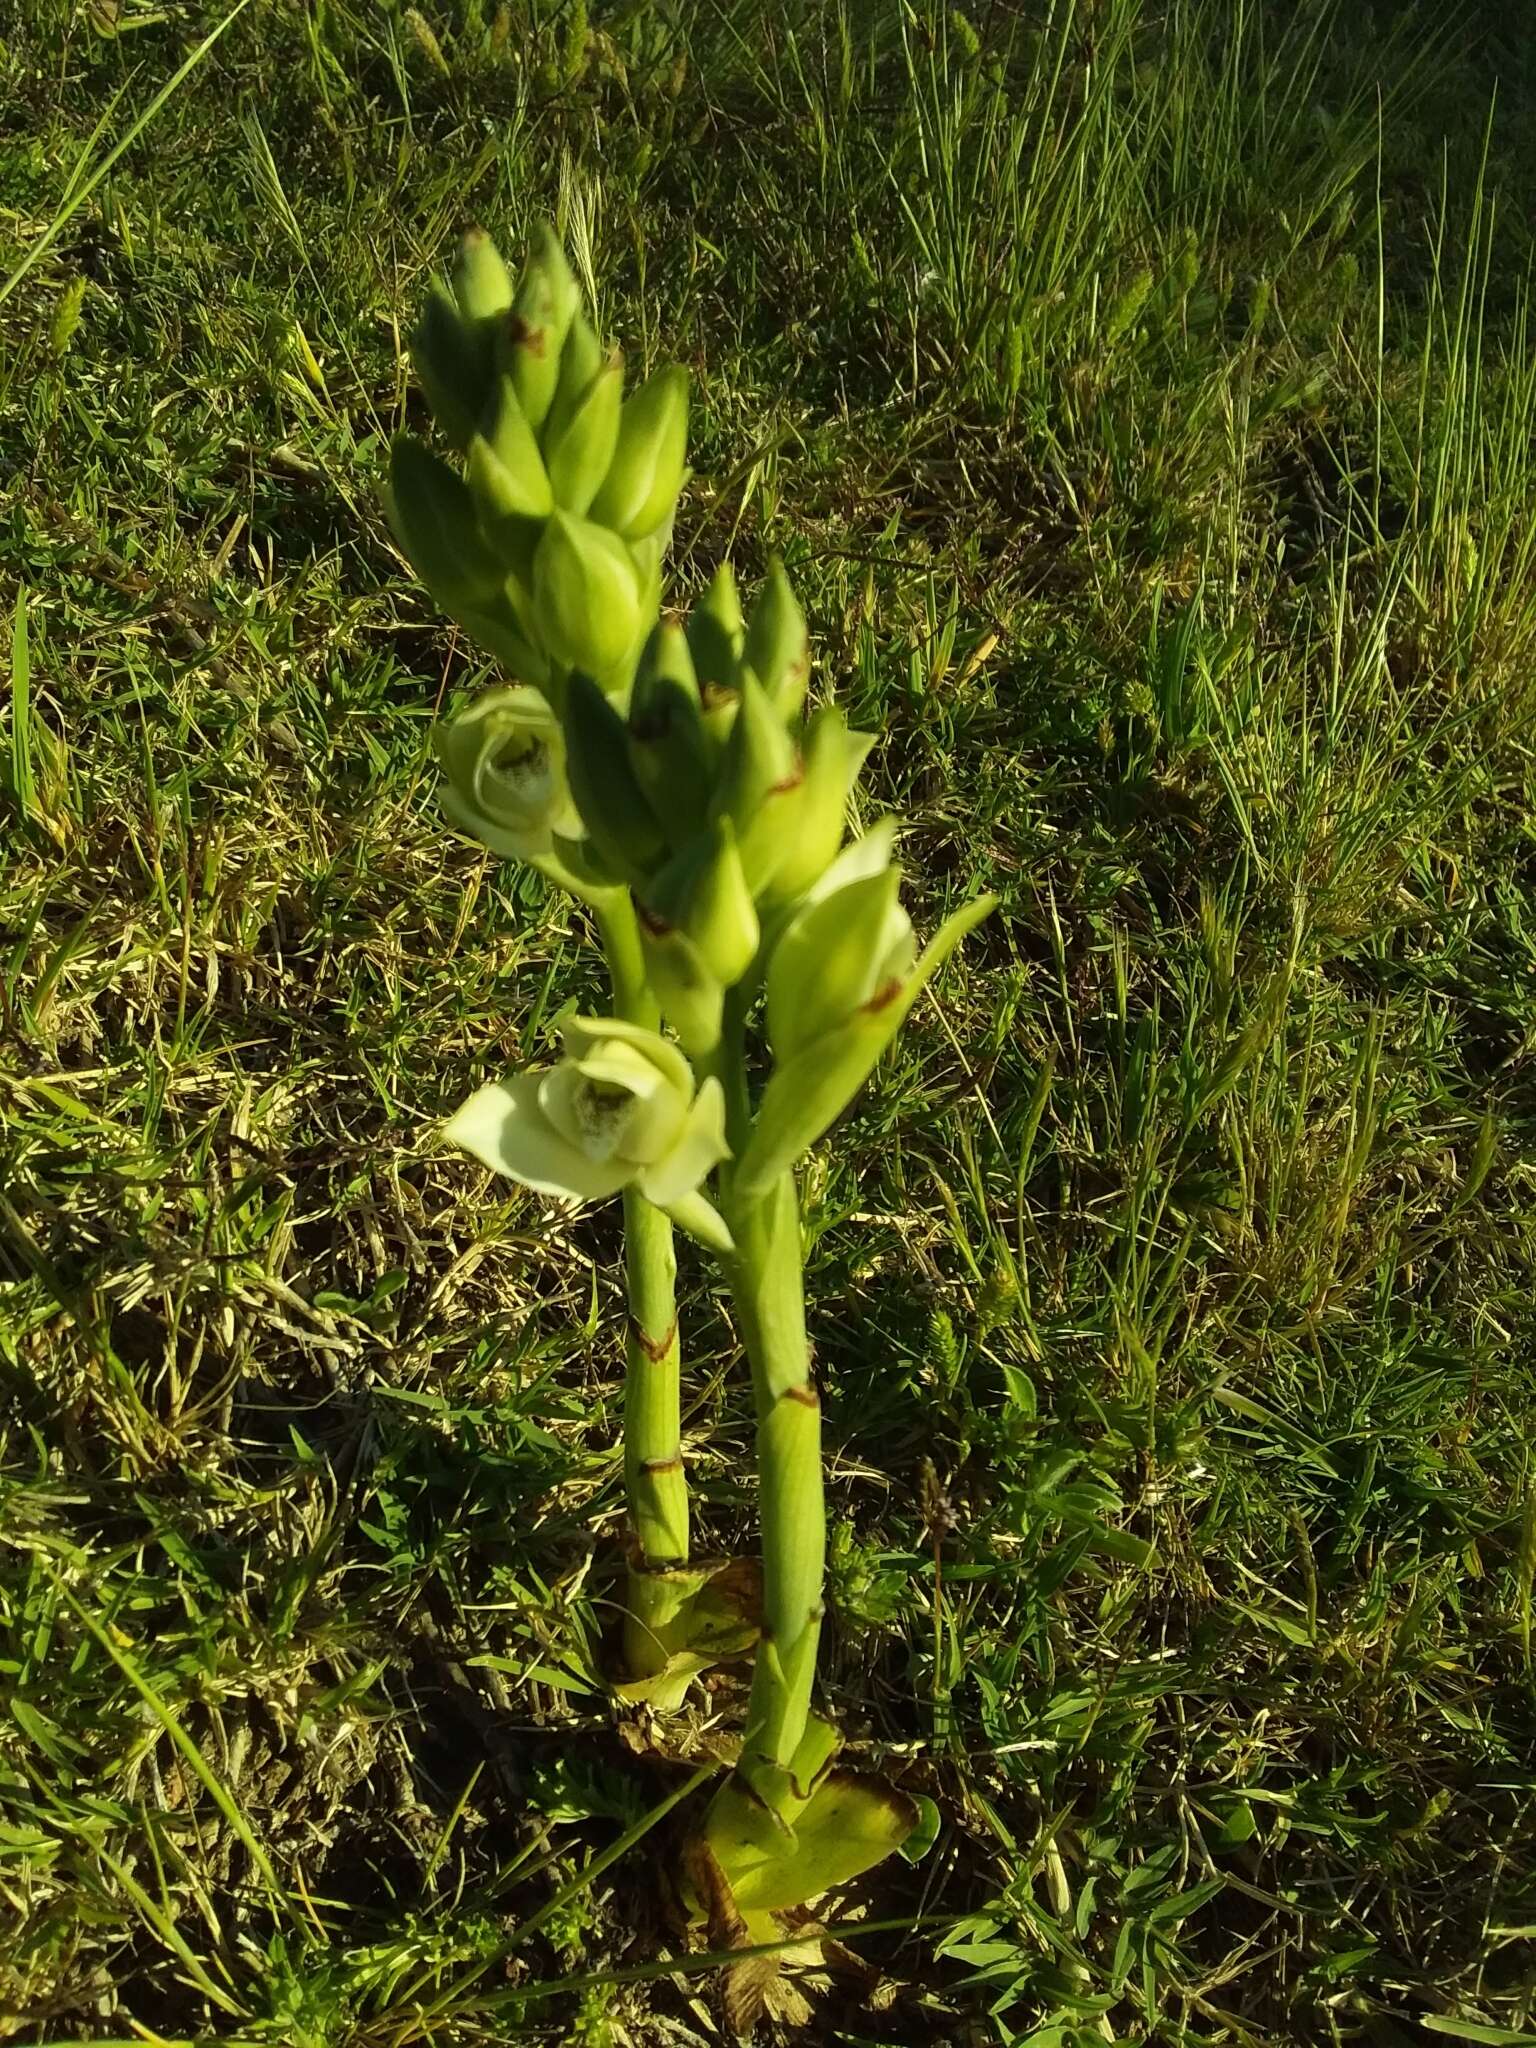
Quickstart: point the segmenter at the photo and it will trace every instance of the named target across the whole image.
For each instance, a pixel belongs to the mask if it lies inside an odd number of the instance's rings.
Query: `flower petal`
[[[552,836],[580,842],[586,838],[586,829],[573,800],[567,797],[564,807],[553,813],[548,821]]]
[[[593,1047],[604,1039],[612,1039],[633,1047],[646,1055],[686,1098],[691,1097],[694,1083],[692,1068],[678,1047],[654,1030],[616,1019],[587,1016],[567,1018],[562,1026],[562,1042],[567,1056],[581,1059]]]
[[[641,1193],[658,1207],[666,1207],[696,1190],[715,1165],[731,1155],[725,1134],[725,1100],[720,1082],[712,1075],[701,1085],[678,1143],[659,1161],[642,1169],[637,1178]]]
[[[896,819],[888,815],[877,820],[867,832],[844,848],[810,887],[802,899],[802,905],[814,904],[853,882],[871,878],[890,866],[893,858]]]
[[[506,857],[529,859],[548,854],[552,850],[554,826],[550,824],[532,824],[526,829],[512,829],[504,823],[498,823],[462,800],[453,786],[445,781],[440,790],[441,805],[450,822],[466,836]]]
[[[550,1123],[538,1104],[542,1073],[532,1071],[484,1087],[474,1093],[444,1127],[442,1134],[493,1170],[540,1192],[581,1201],[597,1200],[616,1192],[634,1176],[632,1167],[613,1161],[592,1161],[564,1139]]]

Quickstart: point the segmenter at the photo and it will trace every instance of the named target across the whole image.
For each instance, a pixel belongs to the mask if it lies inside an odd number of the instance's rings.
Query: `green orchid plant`
[[[623,400],[621,359],[596,341],[557,239],[542,229],[516,283],[484,235],[467,237],[450,289],[436,286],[412,347],[427,399],[463,470],[402,439],[391,461],[391,512],[399,540],[434,597],[507,669],[510,680],[462,709],[438,734],[445,811],[456,829],[498,854],[528,861],[591,907],[608,952],[615,1015],[567,1021],[559,1063],[491,1082],[469,1098],[444,1135],[499,1175],[575,1204],[623,1198],[629,1304],[624,1465],[633,1538],[620,1696],[673,1710],[699,1670],[757,1644],[738,1760],[710,1802],[685,1858],[688,1903],[724,1945],[773,1941],[813,1899],[926,1832],[920,1804],[879,1779],[838,1766],[836,1729],[812,1709],[826,1562],[820,1407],[807,1344],[797,1167],[857,1093],[931,977],[994,901],[980,898],[952,915],[920,953],[901,896],[892,817],[847,840],[850,799],[870,742],[827,703],[806,715],[811,656],[805,614],[776,562],[748,618],[727,564],[682,625],[661,617],[662,560],[686,474],[686,377],[664,369]],[[724,1270],[751,1373],[757,1414],[762,1576],[760,1614],[743,1612],[739,1573],[692,1563],[681,1449],[673,1229],[693,1238]]]
[[[660,609],[661,565],[686,472],[688,377],[680,367],[664,367],[626,398],[622,356],[599,343],[558,239],[541,225],[519,279],[483,232],[464,237],[449,282],[436,281],[410,343],[413,362],[440,434],[460,460],[457,466],[403,434],[392,447],[387,507],[399,543],[435,599],[508,674],[508,687],[491,689],[436,732],[445,814],[459,833],[500,855],[529,862],[592,909],[609,963],[616,1024],[653,1035],[662,1020],[645,975],[636,914],[627,890],[590,858],[588,831],[573,796],[560,709],[572,674],[599,678],[621,695]],[[623,1690],[665,1712],[678,1707],[692,1678],[720,1657],[750,1647],[755,1627],[727,1573],[692,1562],[680,1422],[680,1365],[672,1221],[632,1173],[610,1181],[623,1198],[629,1307],[625,1412],[626,1485],[633,1542],[625,1605]]]

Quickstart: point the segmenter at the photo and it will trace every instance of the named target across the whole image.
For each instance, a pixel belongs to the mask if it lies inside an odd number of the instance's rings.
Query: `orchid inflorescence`
[[[663,561],[686,472],[688,376],[664,367],[625,399],[622,357],[598,341],[557,237],[542,227],[516,281],[486,235],[466,236],[449,286],[435,285],[411,347],[434,418],[462,468],[401,437],[392,454],[389,506],[397,537],[435,599],[508,673],[436,733],[444,809],[456,830],[497,854],[531,863],[592,908],[609,956],[615,1015],[567,1020],[560,1062],[482,1086],[446,1125],[446,1136],[495,1171],[538,1191],[582,1203],[623,1196],[630,1317],[624,1432],[633,1535],[619,1695],[670,1711],[702,1668],[757,1643],[740,1756],[691,1842],[686,1883],[695,1910],[732,1943],[775,1939],[776,1920],[923,1832],[917,1803],[879,1779],[836,1767],[836,1731],[811,1709],[825,1570],[819,1410],[806,1339],[796,1167],[858,1091],[927,982],[992,901],[968,903],[919,952],[903,905],[890,816],[845,844],[850,797],[870,744],[830,703],[806,713],[811,664],[806,618],[778,561],[747,615],[727,563],[682,624],[662,615]],[[723,1262],[751,1367],[758,1419],[762,1531],[761,1611],[743,1597],[741,1573],[691,1562],[680,1439],[673,1224]],[[754,1103],[746,1055],[755,1019],[772,1062]]]

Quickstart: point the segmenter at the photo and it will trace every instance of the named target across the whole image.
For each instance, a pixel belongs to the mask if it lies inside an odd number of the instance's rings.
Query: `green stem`
[[[726,991],[720,1043],[712,1057],[702,1064],[721,1082],[726,1108],[726,1135],[733,1157],[740,1157],[750,1137],[752,1113],[746,1066],[746,1016],[754,997],[744,982]],[[729,1188],[729,1164],[721,1172],[721,1189]]]
[[[669,1654],[663,1631],[674,1616],[681,1590],[668,1571],[687,1562],[689,1551],[688,1496],[681,1454],[680,1381],[673,1233],[671,1221],[632,1187],[623,1191],[628,1308],[624,1413],[625,1490],[641,1563],[629,1576],[624,1656],[633,1676],[649,1676],[663,1667]],[[658,1007],[648,988],[635,913],[627,893],[615,889],[595,906],[612,980],[615,1015],[654,1030],[660,1023]]]
[[[594,907],[610,972],[616,1014],[620,1019],[654,1029],[659,1027],[660,1010],[648,987],[636,913],[628,893],[620,887],[604,891]]]
[[[630,1511],[643,1560],[650,1567],[677,1565],[687,1561],[689,1548],[688,1505],[680,1442],[680,1358],[676,1315],[674,1233],[669,1219],[631,1187],[624,1192],[625,1249],[628,1296],[627,1364],[624,1412],[625,1477]]]
[[[798,1201],[793,1176],[786,1174],[760,1199],[728,1214],[738,1250],[727,1266],[752,1372],[758,1427],[763,1576],[763,1631],[753,1678],[743,1768],[749,1773],[764,1763],[787,1771],[806,1731],[823,1606],[825,1511],[821,1465],[819,1399],[812,1381],[804,1318],[804,1293]]]

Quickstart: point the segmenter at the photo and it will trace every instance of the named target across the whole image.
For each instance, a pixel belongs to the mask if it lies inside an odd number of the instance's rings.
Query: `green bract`
[[[727,1154],[721,1084],[711,1076],[695,1094],[692,1070],[680,1052],[654,1031],[612,1019],[583,1017],[569,1020],[563,1030],[565,1057],[556,1067],[523,1073],[477,1090],[444,1128],[444,1135],[493,1169],[537,1191],[585,1202],[608,1197],[633,1182],[654,1205],[666,1209],[695,1193],[706,1176]]]
[[[498,853],[530,860],[551,853],[555,838],[580,839],[583,829],[566,780],[564,741],[560,726],[542,693],[528,685],[487,691],[436,733],[435,745],[445,776],[442,792],[443,809],[458,828]]]
[[[911,921],[897,899],[901,873],[891,860],[896,820],[886,817],[836,857],[811,887],[772,951],[767,978],[768,1030],[776,1056],[785,1061],[870,1006],[878,1007],[880,995],[901,983],[916,956]]]

